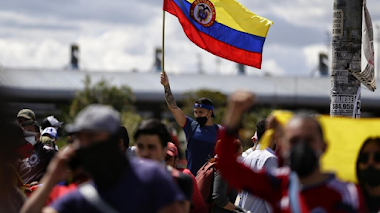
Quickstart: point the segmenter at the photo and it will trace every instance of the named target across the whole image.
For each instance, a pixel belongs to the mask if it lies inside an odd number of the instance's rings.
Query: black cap
[[[41,128],[44,129],[48,127],[61,127],[63,123],[64,122],[59,122],[54,116],[50,116],[45,118],[44,118],[41,124]]]

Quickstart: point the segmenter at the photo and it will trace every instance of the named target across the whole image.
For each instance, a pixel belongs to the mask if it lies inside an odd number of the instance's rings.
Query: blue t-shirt
[[[203,165],[210,158],[214,157],[215,151],[215,146],[218,136],[218,128],[220,128],[215,125],[211,126],[204,126],[200,127],[197,122],[190,117],[186,116],[186,123],[183,129],[185,133],[188,140],[190,139],[187,144],[186,156],[188,163],[187,167],[195,177],[197,172]],[[192,126],[196,125],[197,127],[193,133]]]
[[[105,191],[98,191],[102,199],[109,205],[116,209],[117,211],[125,213],[150,213],[157,212],[163,207],[176,201],[181,201],[186,199],[179,189],[170,174],[166,171],[164,167],[153,161],[145,160],[142,162],[135,158],[130,158],[130,165],[125,173],[117,185]],[[52,203],[51,206],[56,210],[61,213],[89,212],[96,213],[100,212],[82,196],[78,190],[75,190]]]

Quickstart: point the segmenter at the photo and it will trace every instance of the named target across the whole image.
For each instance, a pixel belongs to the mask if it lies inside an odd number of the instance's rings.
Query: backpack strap
[[[197,122],[192,122],[191,125],[191,133],[187,138],[187,143],[189,143],[195,131],[199,125],[199,123]]]
[[[80,193],[85,199],[87,201],[92,205],[98,210],[101,212],[106,213],[119,213],[119,212],[104,201],[100,196],[98,192],[95,188],[94,186],[89,183],[85,183],[81,185],[78,190]]]

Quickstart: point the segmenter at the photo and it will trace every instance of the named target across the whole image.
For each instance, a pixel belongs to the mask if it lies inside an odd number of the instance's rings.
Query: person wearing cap
[[[58,128],[60,128],[63,124],[63,122],[59,122],[54,116],[49,116],[45,118],[44,118],[41,124],[41,126],[42,130],[46,129],[48,127],[54,127],[58,132]]]
[[[17,115],[17,124],[21,127],[23,123],[29,120],[36,121],[36,117],[34,112],[32,110],[28,109],[23,109],[19,111]]]
[[[177,168],[178,153],[178,150],[175,144],[171,142],[168,142],[167,147],[166,155],[165,159],[166,165],[170,166],[177,169],[183,173],[188,175],[191,176],[193,184],[193,188],[191,200],[192,206],[190,213],[205,213],[207,210],[201,194],[199,189],[195,178],[190,171],[191,170],[185,169]]]
[[[141,158],[155,161],[162,164],[169,171],[173,178],[176,182],[178,186],[186,197],[186,199],[181,202],[182,207],[185,212],[189,212],[190,208],[190,204],[192,191],[193,186],[191,177],[178,171],[178,170],[170,166],[166,167],[164,160],[167,152],[167,145],[170,140],[171,142],[171,136],[168,130],[165,125],[158,120],[154,119],[150,119],[140,123],[134,135],[134,138],[136,146],[136,152],[137,156]]]
[[[50,147],[54,148],[54,149],[58,150],[58,148],[56,144],[56,142],[58,139],[58,135],[57,130],[53,127],[47,127],[42,131],[41,136],[46,136],[50,138],[52,142]]]
[[[40,132],[40,127],[36,122],[32,120],[28,120],[22,124],[22,128],[24,131],[25,138],[33,147],[33,152],[30,157],[25,159],[20,162],[19,170],[21,178],[23,179],[24,183],[29,184],[39,182],[42,177],[45,173],[48,165],[53,157],[57,152],[55,149],[40,142],[40,137],[41,133]]]
[[[255,144],[256,149],[251,152],[243,159],[243,163],[254,171],[259,172],[265,169],[266,171],[275,170],[278,166],[278,160],[275,154],[276,146],[276,142],[275,144],[273,140],[271,143],[265,150],[260,150],[260,146],[259,142],[262,136],[266,130],[266,119],[261,119],[263,120],[258,121],[256,125],[256,132],[254,138],[256,135],[256,146]],[[246,191],[243,191],[240,195],[240,201],[239,206],[254,213],[261,213],[272,212],[271,205],[264,201],[264,200],[252,195]],[[250,148],[251,150],[254,148]]]
[[[158,212],[162,213],[177,212],[182,213],[183,211],[179,203],[184,197],[167,172],[163,167],[154,162],[141,162],[136,159],[128,159],[118,146],[119,138],[120,114],[111,107],[99,104],[92,104],[83,109],[76,117],[73,125],[67,125],[67,132],[75,131],[75,141],[63,151],[54,158],[41,182],[42,186],[32,194],[21,210],[22,213],[31,212],[40,212],[52,188],[59,182],[68,177],[68,170],[84,169],[92,178],[91,182],[82,185],[77,189],[67,194],[55,201],[49,206],[42,209],[43,213],[89,212],[128,212],[141,213]]]
[[[213,123],[214,113],[213,105],[211,100],[207,98],[201,98],[194,103],[194,112],[195,120],[185,115],[181,109],[177,105],[171,90],[168,77],[164,71],[161,75],[161,83],[164,87],[166,101],[169,109],[172,113],[176,121],[183,129],[186,135],[187,142],[186,157],[188,163],[187,167],[192,173],[195,176],[197,172],[207,160],[213,157],[215,153],[215,145],[218,138],[218,133],[221,126]]]

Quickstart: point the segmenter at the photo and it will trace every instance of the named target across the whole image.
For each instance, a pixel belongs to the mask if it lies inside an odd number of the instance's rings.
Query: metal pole
[[[374,53],[377,55],[375,55],[377,60],[374,60],[378,63],[375,64],[375,70],[377,65],[377,71],[378,69],[377,75],[377,79],[380,79],[380,24],[377,24],[376,27],[377,37],[376,42],[377,40],[377,53]]]
[[[361,72],[361,52],[362,30],[362,10],[363,0],[334,0],[333,24],[332,35],[332,53],[331,80],[331,96],[330,115],[333,116],[360,117],[361,97],[360,83],[353,75],[348,72],[349,69]]]

